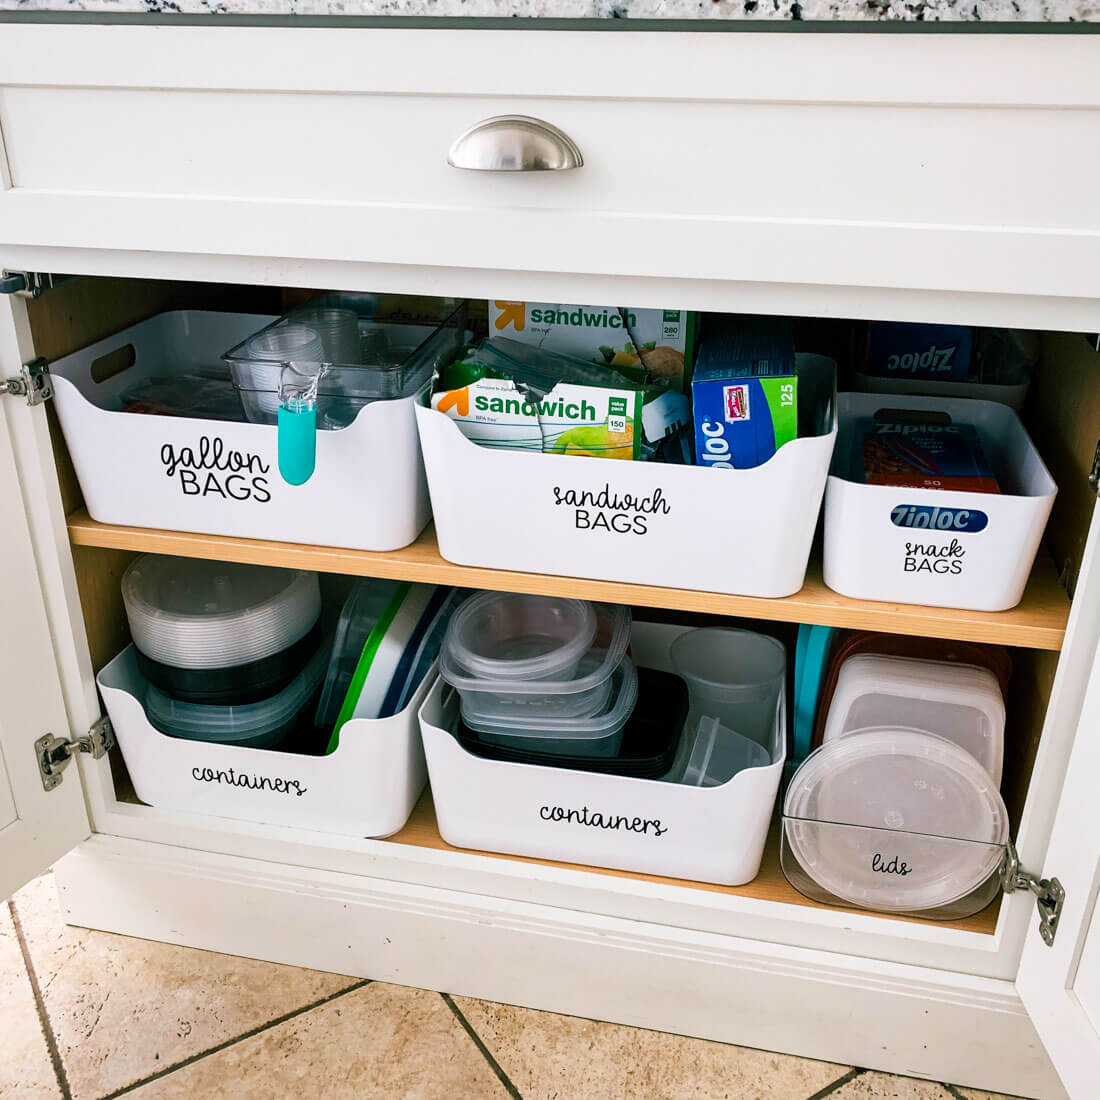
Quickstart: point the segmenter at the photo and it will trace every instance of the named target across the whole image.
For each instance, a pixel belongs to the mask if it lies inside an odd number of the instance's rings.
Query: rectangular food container
[[[838,397],[839,435],[825,494],[824,581],[829,587],[847,597],[988,611],[1012,609],[1022,597],[1058,489],[1016,413],[1006,405],[988,401],[843,393]],[[975,426],[1002,491],[998,494],[872,485],[850,479],[856,422],[886,410],[899,410],[910,416],[915,413],[946,414],[952,421]]]
[[[469,441],[446,415],[422,405],[416,409],[441,555],[458,564],[639,583],[763,597],[784,597],[802,587],[835,438],[835,363],[823,356],[799,355],[800,437],[784,445],[769,461],[754,469],[732,470],[486,449]]]
[[[743,771],[721,786],[709,787],[501,761],[474,756],[463,749],[452,733],[458,716],[458,695],[440,680],[432,687],[420,709],[420,722],[440,833],[445,841],[455,846],[730,885],[746,883],[757,875],[786,754],[785,703],[781,698],[769,765]],[[664,624],[634,623],[630,647],[636,665],[671,672],[670,646],[688,627]]]
[[[416,713],[436,679],[433,667],[402,712],[385,719],[353,719],[342,725],[338,747],[324,757],[251,747],[237,747],[164,735],[149,722],[143,704],[145,687],[131,645],[100,671],[97,680],[138,798],[146,804],[178,811],[302,828],[360,837],[384,837],[402,829],[424,787],[427,778]]]
[[[122,396],[150,378],[200,372],[228,375],[221,356],[231,347],[278,319],[273,316],[175,310],[161,314],[51,364],[58,415],[90,516],[98,522],[297,542],[305,530],[316,544],[377,551],[398,549],[415,540],[430,518],[430,506],[415,421],[417,395],[439,365],[457,352],[465,335],[462,315],[453,315],[439,326],[403,326],[417,346],[404,367],[405,395],[365,402],[346,428],[317,432],[315,473],[304,485],[290,486],[279,475],[276,425],[238,421],[122,412]],[[100,381],[104,364],[128,361],[130,365]]]

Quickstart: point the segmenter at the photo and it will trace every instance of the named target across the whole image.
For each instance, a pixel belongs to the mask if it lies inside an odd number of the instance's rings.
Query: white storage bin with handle
[[[780,699],[768,764],[742,770],[721,786],[702,786],[492,760],[469,754],[451,734],[458,716],[458,694],[440,679],[432,688],[420,709],[420,723],[440,834],[450,844],[459,847],[556,860],[734,886],[752,880],[758,872],[785,759],[785,699]],[[632,629],[631,650],[636,666],[672,672],[671,645],[690,627],[636,622]]]
[[[270,316],[193,311],[166,312],[51,364],[58,415],[90,516],[104,523],[298,542],[306,531],[311,543],[377,551],[398,549],[415,540],[431,515],[414,414],[416,395],[365,404],[347,427],[316,433],[316,473],[306,484],[291,486],[279,476],[276,426],[246,422],[238,401],[235,420],[122,412],[123,397],[148,379],[206,372],[229,379],[221,357],[226,350],[277,319]],[[458,322],[438,328],[414,326],[425,385],[434,367],[456,351],[464,334]],[[131,365],[98,382],[105,365],[130,358]]]
[[[700,590],[767,597],[789,596],[802,587],[836,432],[834,409],[835,364],[821,355],[799,355],[800,437],[782,446],[769,461],[753,469],[733,470],[481,448],[466,438],[452,419],[432,408],[416,408],[441,555],[463,565],[671,586],[689,585]]]
[[[851,656],[840,668],[823,733],[823,744],[870,727],[891,727],[921,730],[941,736],[969,752],[986,770],[998,787],[1002,777],[1006,710],[999,682],[989,669],[948,662],[868,654]]]
[[[416,715],[436,677],[432,668],[403,710],[387,719],[352,719],[341,727],[339,743],[334,752],[321,756],[187,739],[162,733],[151,724],[142,703],[146,688],[130,646],[98,673],[97,680],[138,798],[149,805],[174,810],[363,837],[384,837],[402,829],[426,783],[425,767]]]
[[[1021,600],[1058,487],[1015,412],[1006,405],[986,401],[845,393],[838,396],[839,436],[825,495],[824,581],[832,590],[853,598],[990,611],[1009,610]],[[974,426],[1001,488],[1000,494],[868,484],[851,479],[854,435],[858,421],[894,409],[912,413],[948,414],[952,421]]]

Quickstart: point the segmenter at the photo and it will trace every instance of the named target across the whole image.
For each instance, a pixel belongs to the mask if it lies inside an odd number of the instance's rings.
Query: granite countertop
[[[648,20],[774,20],[886,22],[943,22],[1062,23],[1100,21],[1100,0],[0,0],[0,12],[37,12],[118,14],[284,16],[504,18],[524,18]]]

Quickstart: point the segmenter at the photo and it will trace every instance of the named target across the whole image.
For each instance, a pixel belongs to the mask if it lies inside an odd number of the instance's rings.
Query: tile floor
[[[436,993],[65,927],[60,918],[50,875],[31,883],[0,911],[0,1096],[29,1100],[104,1100],[125,1095],[142,1100],[230,1097],[234,1100],[415,1098],[419,1100],[515,1100],[609,1100],[683,1098],[745,1100],[951,1100],[1009,1100],[969,1089]]]

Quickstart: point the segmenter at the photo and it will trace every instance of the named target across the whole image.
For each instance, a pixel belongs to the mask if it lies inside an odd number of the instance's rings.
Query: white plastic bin
[[[753,469],[729,470],[488,449],[469,441],[447,415],[423,406],[416,409],[441,555],[458,564],[677,587],[764,597],[787,597],[802,587],[836,433],[834,410],[835,364],[822,356],[803,355],[797,359],[808,433],[782,447],[767,463]]]
[[[1057,490],[1056,485],[1015,412],[1006,405],[985,401],[842,393],[838,399],[840,428],[834,462],[825,493],[824,581],[832,590],[853,598],[990,611],[1012,609],[1022,597]],[[886,409],[915,410],[949,414],[954,421],[975,426],[1002,489],[1000,494],[870,485],[849,480],[854,422]]]
[[[166,312],[51,364],[57,411],[90,515],[105,523],[299,542],[305,532],[312,543],[376,551],[396,550],[415,540],[431,515],[415,420],[416,395],[367,404],[347,428],[317,433],[316,474],[302,486],[289,486],[278,474],[276,426],[242,422],[122,412],[120,397],[144,379],[213,368],[224,374],[223,351],[274,320],[271,316],[193,311]],[[446,358],[462,341],[461,329],[414,326],[421,341],[436,333],[440,346],[421,347],[421,354]],[[133,365],[97,384],[92,369],[101,360],[132,347]]]
[[[416,713],[436,679],[433,668],[404,710],[387,719],[352,719],[341,728],[339,746],[328,756],[315,756],[190,740],[164,735],[150,724],[141,701],[144,687],[131,645],[102,670],[97,679],[137,796],[147,804],[168,809],[360,837],[385,837],[402,829],[425,785],[426,773]]]
[[[748,883],[758,873],[785,758],[785,704],[780,702],[770,765],[743,770],[721,786],[708,787],[490,760],[468,754],[449,731],[457,718],[458,695],[440,680],[433,686],[420,710],[420,722],[440,833],[445,841],[458,847],[556,860],[727,885]],[[636,665],[672,672],[669,647],[689,627],[635,622],[630,643]]]

